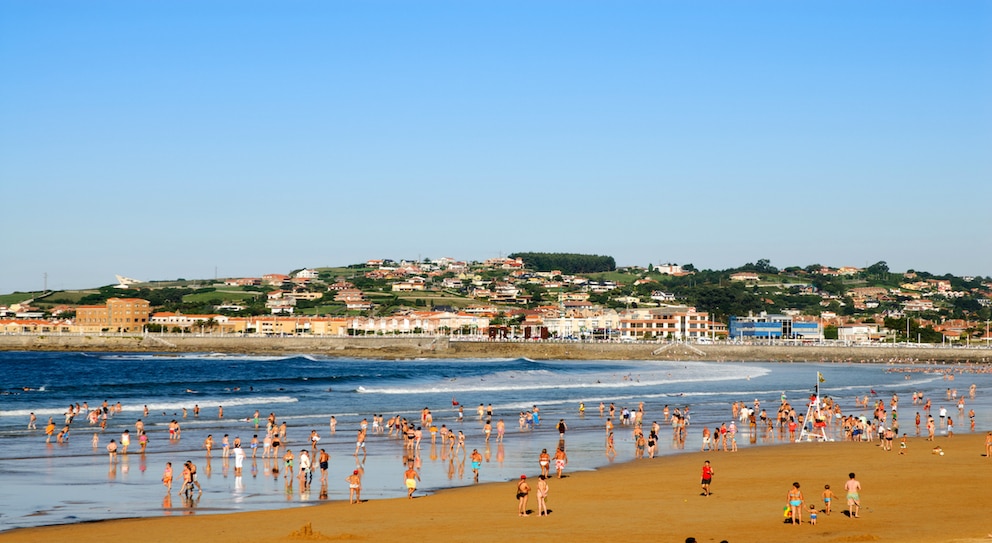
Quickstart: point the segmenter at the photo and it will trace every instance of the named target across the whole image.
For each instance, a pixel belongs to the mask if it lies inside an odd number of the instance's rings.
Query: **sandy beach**
[[[550,480],[549,516],[517,517],[516,480],[441,491],[433,495],[407,499],[371,500],[358,505],[336,502],[312,507],[223,515],[178,515],[171,517],[103,521],[86,524],[36,528],[0,533],[1,542],[66,541],[99,543],[129,537],[148,543],[182,541],[228,542],[322,540],[381,541],[401,539],[455,541],[559,540],[600,541],[640,539],[680,542],[691,536],[702,542],[846,541],[941,542],[989,541],[992,532],[987,487],[992,460],[984,456],[984,432],[937,438],[936,443],[910,437],[906,455],[884,451],[873,443],[840,442],[787,444],[726,452],[691,453],[632,462]],[[782,511],[792,482],[799,482],[808,505],[823,509],[821,493],[826,483],[838,494],[831,516],[820,512],[817,524],[785,525]],[[863,485],[861,516],[855,519],[847,517],[843,486],[852,470]],[[703,460],[711,460],[715,472],[710,497],[700,495],[700,472]],[[935,443],[946,452],[942,457],[931,453]],[[536,513],[536,499],[532,494],[528,508]],[[537,469],[525,473],[535,485]]]

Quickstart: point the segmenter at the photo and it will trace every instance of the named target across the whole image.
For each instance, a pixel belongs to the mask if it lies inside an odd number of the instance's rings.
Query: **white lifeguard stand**
[[[820,409],[821,404],[819,392],[819,384],[825,380],[821,373],[817,371],[817,380],[814,394],[809,398],[807,413],[804,419],[802,428],[800,434],[797,438],[796,442],[801,442],[805,438],[806,441],[812,441],[814,437],[820,441],[829,441],[826,432],[826,416]]]

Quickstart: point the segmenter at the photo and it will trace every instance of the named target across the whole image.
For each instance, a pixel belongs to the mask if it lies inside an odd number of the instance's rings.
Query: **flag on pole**
[[[821,372],[818,372],[818,381],[819,383],[823,383],[825,382],[825,378],[823,376]]]

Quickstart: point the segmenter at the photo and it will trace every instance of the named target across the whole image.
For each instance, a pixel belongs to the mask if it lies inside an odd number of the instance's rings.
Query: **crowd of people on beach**
[[[753,444],[759,439],[792,442],[803,440],[845,440],[877,445],[884,451],[892,451],[897,439],[899,454],[908,454],[907,432],[899,436],[899,395],[882,398],[875,390],[854,399],[853,414],[845,414],[838,400],[814,394],[795,405],[782,392],[777,409],[765,408],[760,401],[736,401],[728,406],[728,421],[701,427],[701,452],[737,452],[739,432]],[[463,477],[468,459],[474,483],[479,481],[483,465],[493,460],[490,443],[497,444],[496,462],[503,462],[506,422],[491,405],[478,404],[475,423],[466,423],[464,407],[453,399],[451,409],[438,418],[428,406],[416,416],[373,414],[357,423],[351,473],[344,480],[350,503],[362,503],[362,484],[370,439],[398,442],[402,453],[402,484],[408,498],[414,498],[422,478],[425,431],[429,436],[429,460],[441,460],[450,479]],[[298,448],[290,448],[287,423],[271,412],[263,420],[257,408],[252,416],[236,421],[254,434],[247,442],[226,432],[218,440],[209,432],[202,443],[204,467],[209,478],[214,452],[218,448],[225,474],[232,456],[235,477],[241,477],[245,462],[250,462],[253,477],[257,475],[257,458],[262,461],[262,475],[283,481],[287,495],[294,494],[294,485],[307,500],[317,471],[318,499],[328,499],[331,456],[321,444],[320,430],[311,427]],[[624,442],[631,444],[634,460],[655,458],[660,451],[662,424],[671,426],[671,448],[684,449],[692,413],[691,405],[664,406],[649,424],[644,401],[628,407],[600,401],[597,414],[605,430],[604,454],[611,459],[616,456],[616,433],[624,432]],[[537,482],[533,486],[525,473],[515,482],[519,516],[530,516],[529,495],[536,492],[538,516],[549,515],[548,501],[551,478],[564,479],[569,459],[564,443],[570,427],[564,416],[554,425],[542,425],[540,406],[518,412],[518,432],[558,433],[556,446],[543,448],[536,455]],[[975,429],[975,412],[966,405],[977,393],[972,384],[965,395],[948,386],[945,398],[937,400],[915,390],[912,395],[914,435],[918,437],[925,431],[928,442],[937,439],[938,430],[948,439],[954,435],[954,416],[945,404],[956,407],[959,422],[969,417],[971,431]],[[91,410],[86,402],[70,405],[59,432],[52,416],[45,427],[46,442],[66,446],[74,420],[83,419],[93,427],[92,447],[96,452],[110,420],[123,412],[122,404],[106,401]],[[145,454],[149,443],[144,421],[151,416],[146,405],[141,418],[105,446],[111,470],[115,470],[121,455]],[[827,484],[822,492],[823,510],[807,503],[797,481],[788,492],[787,522],[802,525],[805,508],[810,524],[816,525],[818,513],[830,515],[835,497]],[[177,493],[191,509],[197,504],[203,492],[196,463],[191,458],[182,463]],[[849,517],[857,519],[860,509],[860,485],[852,472],[845,486]],[[178,442],[182,437],[181,423],[190,415],[186,408],[168,422],[168,440]],[[161,481],[166,489],[165,508],[171,508],[174,473],[171,461],[166,461]],[[708,459],[702,468],[701,496],[711,496],[714,467]],[[329,436],[337,435],[337,419],[331,415],[328,426]],[[575,418],[583,422],[587,417],[585,403],[580,403]],[[27,429],[37,430],[37,417],[31,413]],[[986,441],[986,455],[992,457],[992,431]],[[201,410],[198,404],[192,408],[194,418],[201,419]],[[223,407],[218,405],[217,420],[224,418]],[[945,372],[945,379],[953,382],[954,372]],[[138,451],[132,450],[132,437],[138,441]],[[937,416],[932,415],[936,402]]]

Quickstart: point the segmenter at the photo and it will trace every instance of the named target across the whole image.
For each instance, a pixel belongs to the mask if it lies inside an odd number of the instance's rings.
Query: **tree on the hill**
[[[880,261],[868,267],[864,270],[865,278],[870,279],[879,280],[883,281],[887,280],[890,272],[887,263],[884,261]]]

